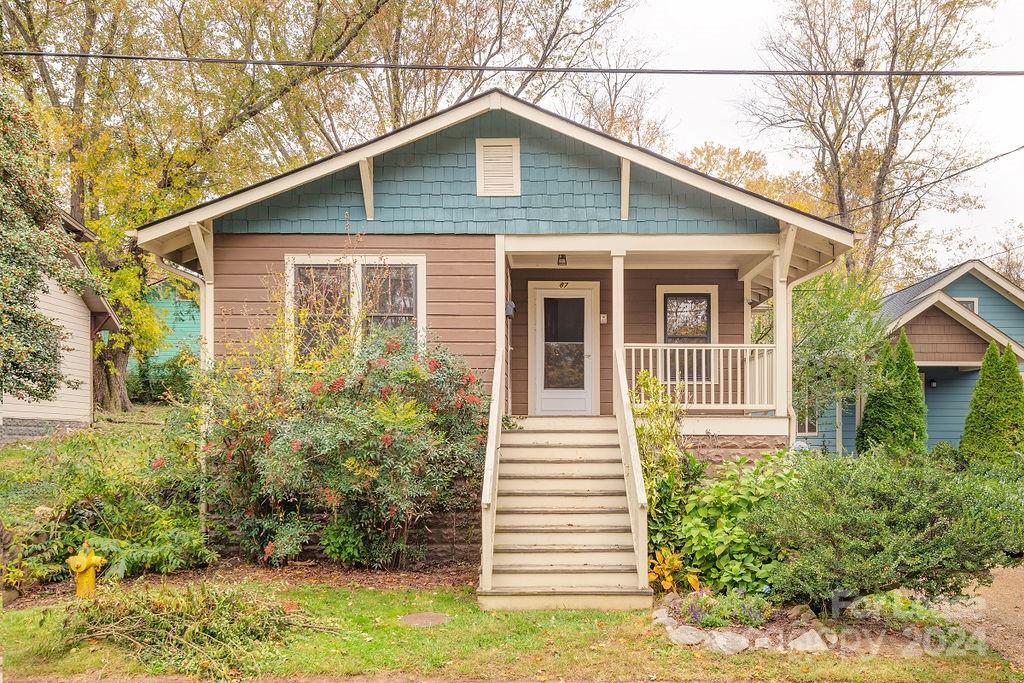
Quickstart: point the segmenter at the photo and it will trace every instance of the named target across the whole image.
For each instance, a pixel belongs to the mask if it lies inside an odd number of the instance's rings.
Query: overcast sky
[[[683,68],[759,68],[762,64],[759,52],[765,30],[776,23],[779,4],[773,0],[642,0],[629,17],[625,30],[644,39],[660,55],[655,64]],[[660,89],[656,107],[668,115],[674,147],[681,151],[707,140],[764,151],[780,166],[792,165],[780,141],[757,135],[741,110],[740,102],[753,91],[750,77],[675,77],[654,77]],[[968,186],[982,198],[984,209],[956,214],[932,211],[924,218],[933,228],[974,235],[980,243],[974,256],[994,252],[992,245],[1001,230],[1024,219],[1021,202],[1024,197],[1024,151],[971,172]],[[1024,144],[1024,78],[974,78],[972,96],[958,118],[968,142],[976,146],[979,156],[986,157]],[[1002,0],[994,11],[981,13],[981,27],[994,47],[963,67],[1024,69],[1024,0]],[[965,254],[940,254],[940,267],[964,260]]]

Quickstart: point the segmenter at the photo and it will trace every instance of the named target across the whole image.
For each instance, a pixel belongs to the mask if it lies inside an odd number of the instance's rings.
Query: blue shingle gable
[[[639,234],[678,233],[775,233],[779,228],[775,219],[637,165],[632,166],[629,220],[619,220],[619,158],[609,153],[505,111],[491,111],[374,158],[375,221],[366,220],[357,166],[350,167],[216,219],[213,227],[219,233],[309,233],[434,234],[629,233]],[[521,197],[476,197],[475,140],[482,137],[520,137]]]
[[[977,298],[979,302],[978,315],[1018,342],[1024,344],[1024,310],[998,291],[995,290],[973,275],[968,272],[942,289],[953,298]]]

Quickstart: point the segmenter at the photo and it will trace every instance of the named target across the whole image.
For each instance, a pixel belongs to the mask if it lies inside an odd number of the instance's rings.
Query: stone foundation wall
[[[773,452],[788,447],[788,438],[783,436],[737,435],[711,434],[684,436],[688,449],[702,462],[707,463],[710,469],[715,469],[723,463],[743,457],[753,458],[767,452]]]
[[[12,418],[4,418],[0,424],[0,443],[4,443],[29,438],[36,438],[58,433],[68,432],[89,427],[90,422],[46,419]]]

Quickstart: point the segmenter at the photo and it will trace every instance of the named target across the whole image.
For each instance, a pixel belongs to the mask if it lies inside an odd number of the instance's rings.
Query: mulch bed
[[[185,585],[204,580],[230,584],[248,581],[273,584],[285,589],[297,586],[313,584],[344,588],[399,589],[427,590],[442,587],[476,586],[478,567],[474,564],[454,564],[410,570],[384,570],[350,569],[326,562],[294,562],[282,568],[261,567],[236,559],[225,559],[206,569],[182,571],[167,575],[151,574],[127,581],[128,585]],[[71,579],[60,583],[37,586],[11,603],[5,608],[14,609],[52,605],[68,600],[75,594]]]

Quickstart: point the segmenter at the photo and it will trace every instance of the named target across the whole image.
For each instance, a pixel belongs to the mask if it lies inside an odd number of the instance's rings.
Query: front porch
[[[647,503],[630,397],[642,372],[650,372],[685,409],[682,432],[716,461],[728,450],[769,450],[792,442],[795,427],[790,397],[790,307],[793,286],[831,264],[834,252],[826,239],[785,225],[779,234],[724,235],[497,236],[497,344],[482,499],[482,555],[479,597],[486,608],[590,607],[634,608],[649,604],[651,592],[647,581]],[[767,342],[754,338],[754,308],[771,301],[772,334]],[[521,416],[515,428],[502,427],[504,415]]]

